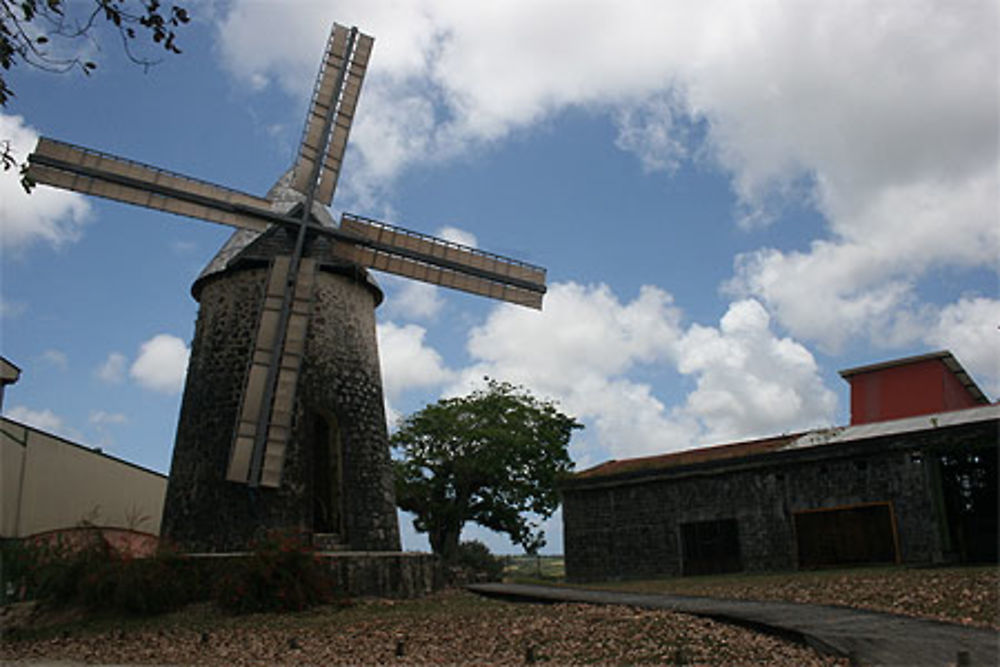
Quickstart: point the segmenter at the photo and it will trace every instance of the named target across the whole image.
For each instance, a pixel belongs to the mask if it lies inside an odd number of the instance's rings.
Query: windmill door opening
[[[898,563],[898,552],[895,525],[891,504],[886,502],[846,507],[798,512],[793,515],[798,551],[799,568],[815,568],[872,563]]]
[[[342,445],[338,420],[334,417],[313,412],[313,453],[314,457],[313,476],[313,529],[315,533],[325,533],[336,534],[343,540],[342,481]]]
[[[682,572],[684,576],[715,574],[737,572],[743,570],[737,521],[733,519],[720,520],[685,523],[680,525],[683,557],[682,564]]]

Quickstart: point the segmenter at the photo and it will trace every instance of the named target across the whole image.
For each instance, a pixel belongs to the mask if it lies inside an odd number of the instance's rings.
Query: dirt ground
[[[740,628],[670,612],[579,605],[521,605],[484,599],[453,589],[416,601],[365,601],[346,608],[327,607],[297,614],[224,617],[204,604],[157,619],[81,619],[35,617],[34,627],[4,640],[0,654],[5,664],[22,661],[72,661],[84,663],[238,665],[309,664],[520,664],[532,663],[569,664],[589,663],[838,665],[847,663],[820,655],[810,648]]]
[[[931,619],[1000,630],[1000,571],[996,566],[924,568],[884,567],[758,575],[741,574],[710,577],[697,577],[629,582],[608,587],[617,589],[743,599],[772,600],[846,606]]]

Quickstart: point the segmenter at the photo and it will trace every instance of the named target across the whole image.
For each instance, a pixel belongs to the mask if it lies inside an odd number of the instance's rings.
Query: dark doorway
[[[343,540],[342,483],[342,449],[339,425],[336,417],[312,413],[313,451],[314,460],[313,471],[314,494],[313,499],[313,530],[317,533],[337,534]]]
[[[734,518],[681,524],[682,554],[682,572],[684,576],[715,574],[742,571],[742,565],[737,522]]]
[[[798,550],[799,568],[812,568],[869,563],[897,563],[896,535],[891,505],[887,502],[832,509],[800,512],[794,514],[794,520]]]

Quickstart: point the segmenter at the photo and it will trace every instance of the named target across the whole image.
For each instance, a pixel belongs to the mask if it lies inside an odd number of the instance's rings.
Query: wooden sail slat
[[[256,333],[253,343],[253,351],[241,400],[238,423],[230,455],[226,478],[230,481],[246,483],[250,481],[250,471],[254,444],[261,412],[271,408],[264,404],[268,371],[271,364],[275,362],[273,350],[277,336],[282,297],[290,266],[289,256],[279,256],[272,262],[267,281]]]
[[[280,360],[280,368],[271,411],[270,425],[262,462],[260,485],[276,489],[280,484],[287,446],[291,434],[298,380],[305,351],[309,321],[312,310],[312,303],[316,269],[316,261],[312,258],[302,258],[295,281],[292,305]]]
[[[234,208],[239,205],[269,212],[271,203],[259,197],[88,149],[43,137],[29,158],[28,176],[37,183],[194,218],[240,228],[263,231],[270,225],[266,220]]]
[[[537,308],[541,306],[541,296],[545,291],[545,270],[526,263],[376,221],[345,214],[341,220],[341,231],[369,241],[372,245],[365,249],[337,249],[342,253],[350,254],[353,260],[365,266],[415,279]],[[455,275],[469,274],[469,281],[456,282]],[[439,266],[440,272],[428,272],[426,266]],[[497,289],[489,286],[492,282],[502,287]]]
[[[544,292],[525,288],[470,274],[463,269],[450,269],[386,252],[377,251],[360,245],[338,244],[336,248],[337,255],[362,266],[427,283],[488,297],[536,309],[541,309]]]

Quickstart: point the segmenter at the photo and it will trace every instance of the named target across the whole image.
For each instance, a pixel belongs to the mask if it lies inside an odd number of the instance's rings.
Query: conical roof
[[[267,260],[287,245],[287,251],[291,253],[291,245],[287,242],[294,238],[290,233],[282,236],[280,226],[272,225],[263,232],[237,228],[202,270],[192,285],[192,295],[199,300],[200,287],[206,279],[224,272],[244,259]],[[322,269],[355,275],[363,280],[376,296],[376,305],[382,301],[383,293],[375,280],[367,270],[333,255],[330,241],[322,237],[315,240],[309,254],[320,260]],[[304,203],[306,196],[290,187],[293,172],[290,168],[269,191],[266,198],[271,202],[271,210],[277,213],[287,214],[297,205]],[[320,202],[313,202],[312,211],[313,220],[325,227],[336,229],[338,225],[327,209]]]

